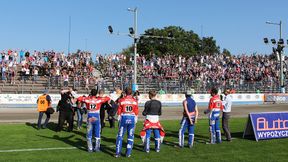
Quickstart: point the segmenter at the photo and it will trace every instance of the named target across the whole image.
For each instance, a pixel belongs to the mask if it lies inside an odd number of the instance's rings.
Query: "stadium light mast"
[[[174,39],[172,31],[168,33],[168,35],[167,37],[163,36],[151,35],[139,34],[139,36],[137,32],[138,30],[138,11],[137,7],[133,8],[127,8],[127,11],[133,12],[134,16],[134,25],[133,29],[131,26],[129,29],[129,33],[119,33],[118,31],[117,35],[123,35],[128,36],[132,38],[133,38],[134,42],[134,76],[133,80],[132,89],[135,93],[136,90],[138,90],[137,79],[137,44],[140,37],[147,38],[165,39]],[[110,34],[113,34],[113,29],[111,25],[108,26],[108,32],[109,30]]]
[[[70,48],[71,34],[71,16],[69,16],[69,27],[68,31],[69,29],[68,34],[68,53],[67,56],[70,52]]]
[[[271,21],[266,21],[266,24],[277,25],[279,26],[279,32],[280,36],[279,34],[279,39],[283,38],[282,37],[282,21],[278,22],[280,23],[269,22]]]
[[[285,93],[284,78],[283,71],[283,67],[282,52],[283,50],[282,49],[284,48],[283,43],[279,43],[280,41],[281,39],[282,41],[282,22],[281,19],[279,23],[278,23],[267,21],[266,20],[266,24],[275,25],[279,26],[279,40],[278,45],[279,47],[283,46],[281,50],[278,50],[279,55],[280,67],[280,82],[281,92],[284,93]]]
[[[137,24],[138,26],[137,22],[138,10],[136,6],[134,9],[128,8],[127,10],[131,12],[133,12],[134,16],[134,32],[130,27],[129,31],[131,35],[131,36],[134,40],[134,81],[132,85],[132,90],[134,91],[138,90],[137,81],[137,41],[139,38],[137,34]]]

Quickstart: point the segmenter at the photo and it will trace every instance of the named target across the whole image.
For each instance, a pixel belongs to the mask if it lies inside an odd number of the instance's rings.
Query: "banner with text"
[[[41,94],[0,94],[0,104],[7,105],[27,105],[36,104],[36,102],[38,98]],[[233,103],[263,103],[264,99],[264,94],[233,94],[231,95]],[[183,94],[165,94],[161,95],[157,94],[156,99],[160,100],[162,103],[167,105],[172,104],[176,104],[181,105],[184,99],[185,99],[185,95]],[[210,94],[193,94],[193,96],[192,96],[197,103],[198,104],[208,104],[209,101],[211,96]],[[150,99],[148,94],[141,94],[139,97],[139,104],[143,104]],[[52,99],[52,104],[57,104],[61,97],[60,94],[50,94],[50,95]]]
[[[265,94],[265,102],[272,102],[283,103],[287,103],[288,101],[288,94]]]
[[[247,132],[251,132],[251,129],[253,129],[254,134],[256,141],[266,139],[280,138],[284,138],[288,137],[288,112],[267,112],[263,113],[251,113],[250,112],[248,121],[243,137],[250,134]]]

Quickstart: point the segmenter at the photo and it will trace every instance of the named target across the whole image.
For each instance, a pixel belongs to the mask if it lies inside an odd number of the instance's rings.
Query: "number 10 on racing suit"
[[[119,157],[121,153],[122,143],[124,134],[127,130],[127,136],[128,134],[127,140],[126,157],[130,157],[132,151],[134,140],[134,133],[135,125],[137,121],[139,109],[138,111],[138,104],[137,100],[132,97],[131,95],[127,95],[127,96],[123,98],[118,101],[119,104],[118,111],[119,129],[116,141],[116,157]]]

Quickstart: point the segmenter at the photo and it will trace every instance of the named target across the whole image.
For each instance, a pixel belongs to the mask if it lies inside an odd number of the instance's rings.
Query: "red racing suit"
[[[160,123],[159,121],[155,123],[151,122],[150,121],[146,119],[144,122],[144,126],[140,133],[141,138],[143,142],[144,143],[146,135],[146,130],[149,129],[159,129],[160,131],[160,137],[161,143],[162,143],[165,136],[165,132],[163,127]]]
[[[98,151],[100,150],[100,146],[101,134],[100,136],[101,130],[100,113],[100,109],[102,105],[102,104],[110,100],[110,98],[108,97],[103,97],[90,96],[86,97],[79,97],[77,100],[86,104],[87,112],[88,110],[87,117],[87,140],[88,150],[89,152],[93,151],[93,147],[92,138],[94,134],[96,144],[95,145],[94,151]]]

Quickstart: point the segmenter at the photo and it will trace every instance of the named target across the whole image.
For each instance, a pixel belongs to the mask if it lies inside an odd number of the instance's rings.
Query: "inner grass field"
[[[208,123],[207,119],[199,120],[196,126],[195,133],[195,141],[194,146],[191,150],[187,147],[182,149],[176,147],[178,140],[178,130],[180,126],[180,121],[172,120],[162,122],[166,132],[166,136],[162,145],[160,153],[154,152],[154,142],[152,142],[151,150],[149,154],[143,152],[143,148],[139,133],[142,128],[142,122],[139,120],[135,133],[135,144],[130,158],[123,157],[119,158],[114,158],[117,129],[104,128],[102,134],[102,152],[98,153],[88,153],[86,150],[85,130],[69,132],[64,131],[60,132],[54,132],[56,124],[50,123],[48,128],[39,130],[35,129],[35,124],[26,123],[22,124],[0,124],[0,161],[70,161],[145,161],[149,162],[186,161],[227,161],[231,162],[238,161],[287,161],[288,155],[288,139],[283,139],[265,140],[257,142],[253,139],[243,139],[242,136],[246,123],[247,119],[243,118],[234,118],[229,121],[233,139],[232,143],[224,141],[220,144],[210,145],[205,144],[208,139]],[[123,143],[122,153],[125,153],[126,143]],[[51,150],[23,150],[26,149],[44,149],[51,148]],[[14,150],[11,152],[6,152],[10,150]]]

